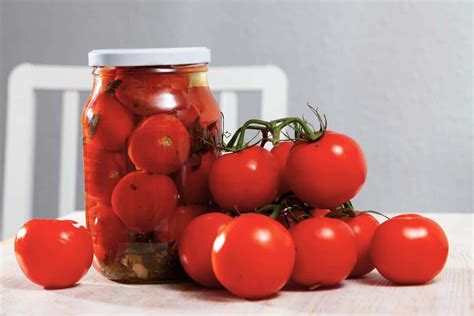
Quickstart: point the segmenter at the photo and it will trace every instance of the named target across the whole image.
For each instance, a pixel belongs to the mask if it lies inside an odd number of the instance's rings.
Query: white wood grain
[[[19,270],[14,258],[12,240],[6,241],[0,244],[1,263],[0,280],[0,314],[54,315],[79,314],[126,314],[139,313],[143,315],[192,314],[221,315],[233,314],[268,315],[348,314],[399,315],[474,315],[472,284],[473,222],[474,218],[473,214],[426,214],[436,220],[446,231],[450,244],[450,252],[447,265],[442,273],[431,283],[423,286],[393,286],[375,271],[363,278],[354,280],[346,280],[338,287],[309,291],[287,288],[272,298],[256,301],[243,300],[232,296],[224,290],[207,290],[190,283],[151,285],[124,285],[109,281],[91,269],[78,286],[69,289],[46,291],[26,280]],[[77,212],[66,217],[84,222],[84,212]]]

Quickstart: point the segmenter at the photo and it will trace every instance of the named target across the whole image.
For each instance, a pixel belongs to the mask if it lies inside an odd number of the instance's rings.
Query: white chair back
[[[58,194],[58,215],[62,216],[75,210],[77,166],[79,155],[77,151],[80,129],[79,107],[80,103],[79,91],[90,91],[92,83],[91,68],[74,66],[36,65],[24,63],[14,68],[10,74],[8,81],[6,135],[3,191],[2,224],[2,239],[13,236],[22,224],[33,216],[33,180],[36,113],[35,90],[63,91],[62,104],[59,193]],[[261,92],[261,107],[260,114],[262,119],[270,119],[287,115],[288,81],[284,71],[273,65],[257,66],[211,67],[208,74],[210,86],[214,92],[220,92],[219,102],[225,117],[225,130],[234,131],[238,125],[237,109],[239,92],[252,91]]]

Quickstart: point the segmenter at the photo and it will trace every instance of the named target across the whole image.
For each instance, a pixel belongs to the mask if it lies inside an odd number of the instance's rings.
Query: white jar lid
[[[142,49],[102,49],[90,51],[88,55],[89,66],[148,66],[171,65],[196,64],[209,63],[211,60],[211,53],[209,49],[205,47],[185,47],[183,48],[164,48]]]

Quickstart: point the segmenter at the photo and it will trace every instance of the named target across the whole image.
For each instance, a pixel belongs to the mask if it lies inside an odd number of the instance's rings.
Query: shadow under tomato
[[[400,284],[392,282],[386,279],[378,273],[376,272],[372,272],[368,274],[357,278],[354,278],[350,279],[351,281],[359,284],[371,286],[388,287],[410,287],[423,286],[432,284],[436,282],[436,279],[431,281],[424,284]]]
[[[309,288],[298,286],[293,284],[289,284],[284,287],[281,291],[294,292],[319,292],[336,290],[341,288],[344,287],[344,281],[342,282],[334,285],[328,286],[322,286],[312,290],[307,289]]]

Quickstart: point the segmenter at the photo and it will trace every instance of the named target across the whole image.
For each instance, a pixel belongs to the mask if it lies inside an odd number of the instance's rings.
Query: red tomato
[[[365,159],[362,151],[358,144],[351,138],[342,134],[331,132],[328,132],[319,140],[313,143],[301,143],[296,145],[289,155],[286,167],[287,178],[290,188],[297,196],[310,205],[314,207],[325,208],[335,208],[350,200],[358,193],[365,181],[367,172]]]
[[[312,288],[319,286],[325,286],[334,285],[340,282],[350,274],[357,260],[357,251],[354,234],[350,227],[340,220],[324,217],[318,217],[301,221],[289,230],[294,240],[296,248],[296,258],[294,268],[292,275],[292,281],[299,285]]]
[[[263,298],[276,293],[286,284],[291,275],[295,260],[295,245],[288,230],[278,222],[267,216],[255,213],[241,215],[226,226],[217,237],[213,245],[212,258],[212,265],[214,273],[221,284],[228,290],[235,295],[246,298]]]
[[[93,142],[94,145],[107,150],[116,151],[126,148],[127,140],[134,126],[134,118],[132,114],[120,104],[112,93],[106,92],[97,96],[90,105],[85,108],[82,118],[83,133],[85,138],[85,142],[89,143]]]
[[[128,230],[114,212],[110,206],[102,205],[99,204],[92,208],[91,212],[97,214],[92,237],[94,242],[94,253],[98,260],[103,261],[111,261],[118,256],[122,254],[127,247],[128,241]]]
[[[172,180],[167,176],[142,172],[131,172],[119,181],[114,190],[112,196],[112,206],[114,211],[122,221],[129,229],[141,232],[151,232],[159,225],[161,220],[171,215],[176,208],[178,196],[176,188]]]
[[[187,99],[188,81],[186,76],[155,74],[136,74],[132,75],[119,71],[117,75],[116,79],[121,81],[115,92],[118,99],[131,111],[136,114],[143,115],[149,115],[172,112],[178,110],[182,110],[188,108]]]
[[[84,154],[84,167],[85,187],[85,191],[91,195],[109,204],[110,204],[110,197],[115,186],[118,182],[126,173],[126,162],[123,153],[116,153],[103,150],[89,144],[84,144],[83,148]]]
[[[215,212],[202,215],[197,217],[190,222],[185,229],[181,237],[179,244],[179,257],[182,265],[187,274],[196,282],[203,286],[211,288],[221,287],[213,271],[211,261],[211,255],[213,244],[217,235],[226,225],[232,221],[232,217],[224,214]]]
[[[110,199],[107,201],[102,200],[98,198],[96,198],[87,193],[85,193],[85,197],[86,217],[86,226],[89,231],[89,232],[93,232],[95,228],[95,223],[97,215],[96,210],[94,207],[100,204],[105,205],[110,205]]]
[[[286,163],[290,152],[294,145],[292,141],[283,141],[277,147],[272,148],[271,152],[276,158],[279,164],[280,168],[278,195],[281,195],[291,190],[290,189],[288,183],[286,179]]]
[[[216,159],[215,153],[211,151],[200,156],[194,155],[189,158],[178,171],[175,176],[175,182],[183,202],[187,204],[208,204],[211,199],[211,194],[209,188],[209,174],[212,165]]]
[[[212,124],[221,120],[221,113],[218,105],[210,90],[208,86],[198,86],[189,88],[188,93],[188,101],[190,105],[195,107],[199,112],[199,117],[201,126],[206,127]]]
[[[84,227],[75,222],[67,220],[56,220],[34,219],[24,224],[17,234],[15,241],[15,253],[17,261],[22,271],[29,280],[48,289],[64,288],[72,286],[78,282],[87,272],[91,265],[93,257],[93,250],[91,237]]]
[[[310,211],[313,217],[324,217],[331,212],[329,209],[320,209],[316,208]]]
[[[339,218],[349,225],[354,232],[358,255],[356,264],[351,272],[350,277],[358,277],[368,273],[374,269],[373,263],[370,257],[370,253],[369,251],[372,238],[379,224],[379,223],[372,215],[365,213],[361,213],[354,217],[341,217]]]
[[[434,221],[428,218],[415,214],[407,214],[394,217],[381,224],[376,231],[372,239],[372,243],[370,247],[370,255],[377,270],[386,278],[394,283],[403,284],[423,284],[428,282],[441,272],[446,262],[448,254],[448,240],[442,228]]]
[[[156,239],[159,241],[166,242],[170,243],[179,240],[181,236],[183,231],[190,222],[195,218],[205,213],[210,212],[209,206],[201,205],[187,205],[185,206],[178,206],[176,210],[170,217],[163,220],[164,224],[160,226],[155,233]]]
[[[150,117],[142,122],[134,131],[129,139],[128,154],[130,158],[137,168],[150,172],[165,174],[169,174],[174,172],[185,162],[189,155],[191,147],[191,141],[189,133],[181,122],[173,115],[161,114]]]
[[[209,184],[212,195],[218,205],[227,210],[232,210],[236,208],[241,212],[247,212],[270,203],[276,198],[279,176],[279,167],[275,157],[267,150],[261,147],[254,146],[241,151],[221,156],[216,160],[212,166],[209,177]]]

